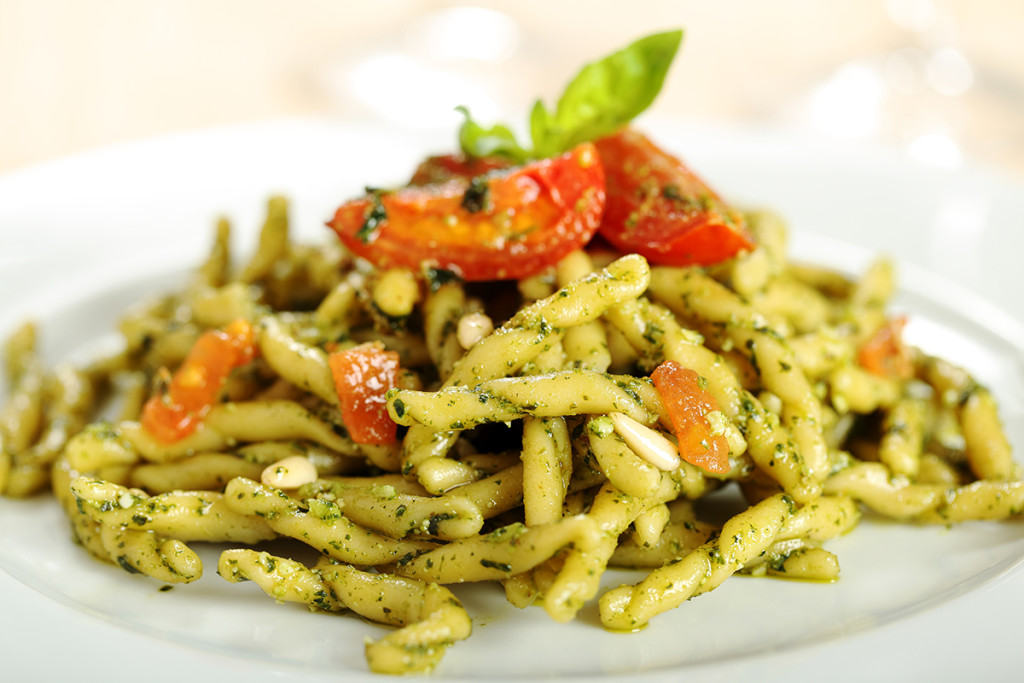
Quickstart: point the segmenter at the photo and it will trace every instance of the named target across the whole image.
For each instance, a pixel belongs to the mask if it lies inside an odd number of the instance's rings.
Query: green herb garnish
[[[529,120],[532,149],[520,145],[510,127],[499,124],[486,128],[473,120],[467,107],[456,108],[466,117],[458,133],[461,150],[469,157],[503,156],[518,162],[555,156],[583,142],[600,138],[615,132],[649,107],[661,89],[670,66],[682,41],[683,30],[675,30],[647,36],[604,58],[584,66],[569,83],[552,111],[539,99],[534,103]]]
[[[387,218],[387,212],[381,200],[381,196],[384,191],[374,189],[366,188],[372,199],[372,203],[366,214],[364,223],[357,232],[356,236],[362,243],[367,244],[376,239],[380,226]]]

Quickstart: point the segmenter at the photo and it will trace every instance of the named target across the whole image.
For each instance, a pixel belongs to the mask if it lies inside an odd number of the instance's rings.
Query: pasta
[[[121,325],[123,348],[84,367],[45,369],[35,353],[36,329],[29,323],[11,335],[4,352],[10,395],[0,415],[0,492],[18,498],[51,488],[85,551],[107,563],[169,583],[197,582],[205,570],[189,543],[223,544],[217,571],[228,582],[251,580],[274,599],[329,613],[351,612],[396,629],[365,648],[369,668],[386,674],[428,670],[472,631],[472,617],[449,586],[465,582],[499,581],[510,603],[540,604],[552,619],[564,623],[597,598],[603,626],[629,632],[737,574],[835,581],[841,560],[821,544],[856,527],[864,514],[929,525],[1007,519],[1024,511],[1024,487],[992,395],[959,367],[907,348],[908,373],[874,373],[859,354],[892,321],[885,308],[893,289],[893,269],[883,261],[857,280],[786,260],[784,223],[768,211],[745,214],[758,246],[716,266],[651,266],[641,255],[577,249],[533,278],[501,283],[466,283],[439,271],[373,267],[336,245],[315,248],[290,241],[286,200],[273,198],[254,257],[233,269],[227,221],[218,222],[211,254],[182,289],[128,312]],[[253,358],[231,369],[195,430],[172,442],[162,441],[144,424],[149,386],[165,391],[196,349],[238,319],[251,329]],[[664,396],[649,375],[666,360],[693,370],[714,404],[705,440],[720,438],[727,465],[719,472],[659,455],[657,442],[683,450]],[[359,437],[332,364],[350,349],[397,359],[393,387],[383,399],[399,438],[374,444]],[[740,498],[745,506],[719,527],[702,518],[702,505],[712,495]],[[602,576],[615,567],[646,568],[647,578],[599,595]],[[271,554],[259,545],[273,539],[294,541],[294,557]]]

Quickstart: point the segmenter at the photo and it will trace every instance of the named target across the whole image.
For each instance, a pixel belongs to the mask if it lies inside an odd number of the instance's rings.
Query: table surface
[[[684,47],[653,110],[658,116],[800,129],[891,144],[940,165],[979,161],[1024,181],[1024,3],[999,0],[724,0],[715,4],[693,0],[648,0],[639,4],[566,0],[558,3],[509,0],[473,3],[403,0],[368,3],[298,0],[286,3],[263,0],[108,0],[100,5],[69,0],[5,0],[0,5],[0,131],[0,173],[93,148],[171,132],[298,115],[323,115],[351,121],[374,119],[414,128],[455,127],[454,105],[469,102],[480,116],[524,121],[533,97],[553,99],[578,66],[646,33],[682,25],[688,31]]]

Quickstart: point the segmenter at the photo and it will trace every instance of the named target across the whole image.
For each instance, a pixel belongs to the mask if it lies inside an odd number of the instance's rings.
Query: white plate
[[[1019,522],[919,528],[870,522],[828,546],[839,555],[844,577],[832,585],[736,578],[630,635],[606,633],[590,608],[572,625],[553,624],[540,609],[514,610],[492,586],[459,591],[475,618],[475,634],[449,651],[435,680],[598,679],[632,673],[645,680],[789,680],[809,677],[854,680],[881,673],[883,679],[1009,678],[1019,662],[1017,606],[1024,604],[1024,531]],[[425,152],[446,150],[450,138],[430,140],[376,128],[346,126],[322,120],[294,120],[188,134],[128,145],[36,167],[0,179],[0,335],[28,315],[41,320],[45,354],[52,361],[80,352],[112,326],[118,312],[145,292],[166,285],[205,255],[215,215],[227,214],[235,221],[239,254],[252,246],[266,196],[281,191],[293,199],[293,223],[300,239],[327,238],[323,222],[338,203],[370,184],[398,182]],[[738,202],[779,209],[794,228],[793,255],[856,272],[878,253],[898,258],[903,292],[895,305],[911,313],[911,341],[965,365],[996,392],[1013,443],[1024,445],[1024,313],[1017,262],[1024,245],[1024,190],[981,170],[943,170],[919,166],[891,152],[835,145],[784,134],[650,123],[666,146],[683,155],[722,192]],[[0,658],[13,681],[71,677],[164,681],[221,676],[255,681],[368,680],[362,653],[362,637],[381,632],[357,619],[314,614],[266,599],[253,585],[228,585],[211,570],[198,583],[161,593],[155,583],[94,561],[70,542],[66,524],[52,501],[0,502]],[[216,550],[205,549],[209,568]]]

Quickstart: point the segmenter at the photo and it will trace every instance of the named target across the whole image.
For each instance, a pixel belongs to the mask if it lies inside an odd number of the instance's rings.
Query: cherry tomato
[[[378,342],[368,342],[357,346],[329,353],[328,361],[340,402],[342,417],[350,436],[356,443],[378,445],[394,443],[397,438],[397,425],[390,417],[387,410],[386,393],[397,384],[399,370],[399,353],[388,351]]]
[[[607,199],[600,234],[621,251],[639,253],[653,263],[677,266],[715,264],[754,247],[754,240],[747,230],[742,215],[728,206],[700,179],[678,159],[663,151],[642,134],[628,128],[595,142],[605,170]]]
[[[221,330],[211,330],[203,333],[196,341],[186,358],[175,372],[164,390],[151,397],[144,405],[141,420],[143,427],[163,443],[173,443],[194,432],[216,401],[219,393],[232,370],[251,361],[255,355],[256,346],[253,328],[247,321],[238,318]]]
[[[390,192],[375,193],[342,205],[329,223],[349,250],[382,268],[405,267],[418,270],[423,266],[449,270],[468,281],[516,279],[535,274],[588,242],[598,228],[604,205],[604,173],[594,145],[585,143],[558,157],[538,161],[510,170],[467,179],[458,178],[436,185],[404,188]]]
[[[906,322],[906,316],[897,316],[886,321],[873,336],[864,342],[858,350],[857,360],[860,365],[870,372],[878,376],[908,379],[914,375],[913,361],[910,350],[902,340],[902,332]]]
[[[720,410],[717,402],[703,385],[703,380],[696,372],[673,361],[664,361],[654,370],[651,377],[671,420],[676,437],[681,458],[689,463],[713,473],[725,474],[730,470],[728,458],[729,447],[724,435],[715,435],[706,417],[709,412]]]

